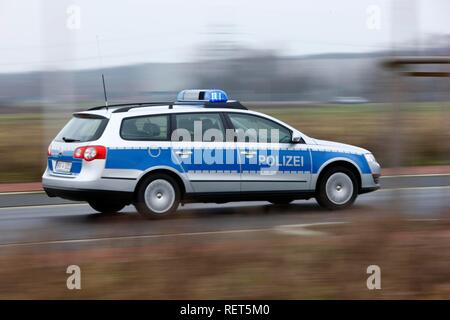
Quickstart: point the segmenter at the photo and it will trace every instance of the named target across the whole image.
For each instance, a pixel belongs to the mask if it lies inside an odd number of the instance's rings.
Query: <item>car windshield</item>
[[[103,132],[106,126],[108,119],[102,117],[90,116],[82,115],[84,116],[75,115],[66,125],[57,136],[55,139],[56,141],[65,142],[82,142],[93,141],[99,139]]]

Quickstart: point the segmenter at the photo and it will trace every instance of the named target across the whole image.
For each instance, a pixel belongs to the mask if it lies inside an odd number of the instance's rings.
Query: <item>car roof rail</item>
[[[169,106],[169,109],[172,109],[174,105],[179,106],[183,105],[190,106],[195,106],[207,108],[216,108],[233,109],[248,110],[248,108],[243,105],[238,101],[216,102],[191,102],[193,101],[186,102],[182,102],[179,101],[175,102],[149,102],[131,103],[117,104],[106,106],[102,106],[94,107],[87,110],[89,111],[100,110],[110,108],[116,108],[112,113],[120,113],[127,112],[132,109],[139,108],[155,106]]]
[[[173,104],[173,102],[139,102],[137,103],[128,103],[116,104],[105,106],[105,105],[93,107],[88,109],[88,111],[98,110],[112,108],[117,107],[136,106],[141,106],[146,105],[150,106],[159,105],[164,105]]]
[[[173,105],[173,102],[151,102],[153,103],[134,104],[130,106],[126,106],[122,108],[119,108],[113,111],[113,113],[118,113],[127,112],[132,109],[139,108],[148,107],[165,106],[169,106],[169,109],[171,109]]]

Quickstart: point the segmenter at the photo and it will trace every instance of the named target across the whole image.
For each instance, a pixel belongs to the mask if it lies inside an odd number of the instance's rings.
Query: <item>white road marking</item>
[[[384,176],[383,174],[380,178],[382,179],[385,178],[394,178],[411,177],[426,177],[443,176],[450,176],[450,173],[439,174],[439,173],[437,174],[414,174],[396,175],[388,175]]]
[[[39,205],[19,206],[4,207],[0,207],[0,211],[4,210],[19,209],[28,209],[45,208],[64,207],[83,206],[88,206],[88,204],[86,203],[70,203],[66,204],[59,204]]]
[[[17,247],[39,245],[64,244],[86,243],[107,241],[116,240],[128,240],[143,239],[162,238],[173,237],[196,236],[222,234],[242,233],[261,232],[266,232],[273,231],[286,234],[306,236],[313,236],[324,235],[327,233],[304,229],[311,226],[330,225],[343,224],[349,222],[323,222],[321,223],[295,224],[291,225],[283,225],[266,228],[244,229],[210,231],[198,232],[175,233],[165,234],[144,235],[109,237],[80,239],[58,240],[12,243],[0,244],[0,247]]]
[[[335,221],[333,222],[324,222],[300,224],[283,225],[275,226],[268,228],[242,229],[210,231],[196,232],[174,233],[164,234],[142,235],[96,238],[78,239],[60,240],[25,242],[0,244],[0,248],[11,247],[19,247],[39,245],[66,244],[87,243],[108,241],[115,240],[130,240],[141,239],[164,238],[173,237],[196,236],[220,234],[245,233],[258,232],[267,232],[272,231],[284,234],[302,236],[325,236],[327,233],[320,231],[305,229],[314,226],[335,225],[351,223],[347,221]],[[438,221],[442,219],[404,219],[407,221]]]
[[[211,231],[197,232],[177,233],[165,234],[143,235],[130,236],[108,237],[98,238],[78,239],[62,240],[42,241],[30,242],[16,243],[12,243],[0,244],[0,248],[3,247],[17,247],[26,246],[41,245],[62,244],[83,243],[98,242],[116,240],[126,240],[143,239],[160,238],[173,237],[192,236],[196,236],[216,234],[242,233],[255,232],[265,232],[273,230],[273,228],[261,228],[259,229],[245,229],[229,230]]]
[[[418,222],[422,222],[439,221],[443,219],[435,218],[417,218],[415,219],[406,219],[406,221]]]
[[[286,225],[282,225],[274,227],[275,232],[277,232],[285,234],[301,236],[322,236],[327,234],[326,232],[306,229],[306,228],[314,226],[333,225],[344,224],[349,222],[343,221],[341,222],[326,222],[316,223],[300,224]]]
[[[0,196],[5,195],[13,195],[30,194],[44,194],[45,192],[41,190],[39,191],[26,191],[10,192],[0,192]]]
[[[392,191],[409,190],[418,190],[437,189],[446,189],[450,188],[450,186],[430,186],[426,187],[413,187],[395,188],[382,188],[376,191]]]
[[[64,244],[84,243],[97,242],[116,240],[129,240],[142,239],[161,238],[172,237],[195,236],[218,234],[245,233],[254,232],[265,232],[272,231],[289,234],[308,236],[324,235],[325,233],[317,231],[309,230],[303,228],[314,226],[340,224],[348,222],[325,222],[321,223],[298,224],[288,225],[282,225],[269,228],[243,229],[196,232],[178,233],[165,234],[145,235],[110,237],[79,239],[61,240],[43,241],[15,243],[0,244],[0,247],[15,247],[39,245]],[[297,230],[290,230],[293,228],[297,228]]]

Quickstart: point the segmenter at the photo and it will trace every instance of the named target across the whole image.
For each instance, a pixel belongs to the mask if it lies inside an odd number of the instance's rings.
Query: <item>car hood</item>
[[[346,150],[344,151],[360,154],[371,153],[367,150],[362,148],[347,144],[330,141],[317,139],[313,139],[314,141],[317,145],[329,147],[338,151],[339,151]]]

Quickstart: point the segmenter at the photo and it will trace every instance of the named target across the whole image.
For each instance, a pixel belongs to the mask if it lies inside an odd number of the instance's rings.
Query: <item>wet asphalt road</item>
[[[54,241],[56,246],[60,243],[75,243],[135,239],[153,237],[172,237],[201,234],[222,234],[246,233],[274,228],[281,225],[343,221],[351,220],[355,216],[376,214],[383,211],[403,215],[407,218],[426,219],[441,218],[450,216],[450,175],[438,176],[391,178],[383,178],[381,190],[360,196],[353,207],[342,211],[332,212],[320,209],[314,200],[297,201],[287,206],[275,206],[265,202],[248,202],[221,204],[191,204],[181,207],[173,218],[158,220],[142,220],[132,206],[125,208],[122,213],[104,216],[96,213],[86,204],[47,198],[44,193],[6,194],[0,195],[0,248],[18,244],[37,245]]]
[[[445,175],[437,175],[415,176],[389,176],[381,178],[381,189],[414,188],[419,188],[444,186],[450,186],[450,174]],[[29,193],[6,193],[4,194],[0,193],[0,208],[4,207],[27,206],[32,206],[75,203],[71,201],[58,198],[49,198],[44,192],[31,192]]]

